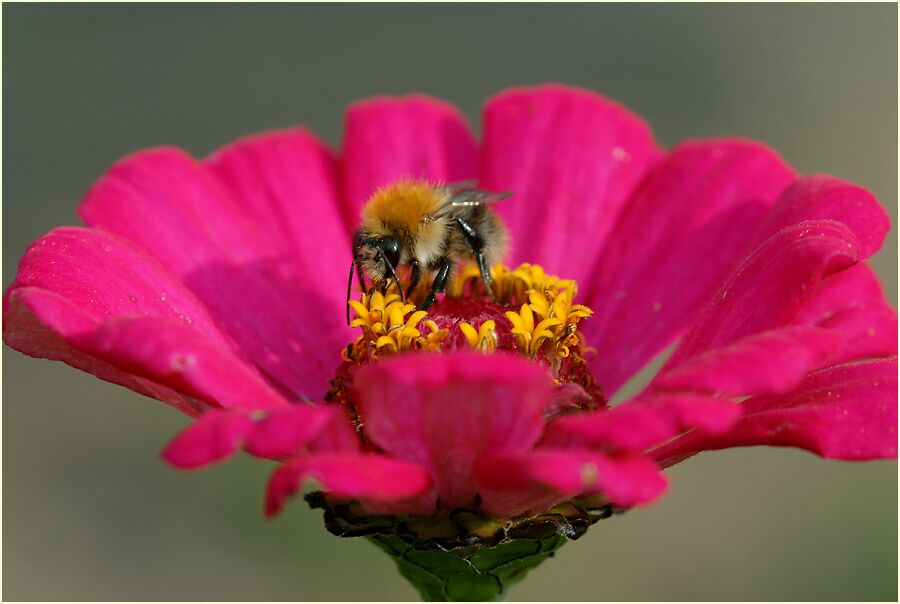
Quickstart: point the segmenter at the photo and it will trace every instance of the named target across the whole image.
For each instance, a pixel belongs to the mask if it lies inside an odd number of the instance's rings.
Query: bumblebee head
[[[388,236],[373,236],[360,229],[355,235],[353,246],[353,259],[351,263],[348,281],[347,299],[348,303],[347,316],[349,325],[349,303],[352,287],[353,269],[355,265],[361,286],[366,289],[365,276],[369,277],[374,288],[382,291],[386,290],[389,280],[394,281],[400,293],[401,299],[405,299],[396,269],[400,262],[401,252],[401,244],[396,238]]]
[[[356,233],[354,241],[354,263],[362,269],[363,273],[371,279],[376,287],[384,289],[389,279],[396,278],[396,269],[399,265],[401,254],[401,244],[396,238],[389,236],[372,236],[363,231]]]

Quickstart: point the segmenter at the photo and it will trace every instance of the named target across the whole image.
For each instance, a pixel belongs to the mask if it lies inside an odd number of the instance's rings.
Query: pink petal
[[[653,382],[652,388],[701,392],[734,396],[783,392],[795,386],[808,372],[821,367],[843,348],[844,340],[839,331],[808,327],[794,327],[774,330],[752,335],[715,350],[691,358],[661,373]]]
[[[730,344],[748,336],[787,325],[795,319],[803,307],[813,296],[819,283],[824,279],[855,264],[858,258],[858,244],[852,232],[841,223],[830,221],[809,221],[786,228],[770,238],[742,261],[698,318],[695,326],[685,337],[668,361],[665,368],[673,368],[690,358]]]
[[[611,394],[649,360],[672,342],[690,322],[747,248],[757,228],[782,191],[794,178],[794,172],[775,152],[758,142],[736,139],[691,141],[680,145],[671,152],[626,205],[606,245],[592,281],[586,283],[586,302],[596,313],[583,327],[590,344],[613,353],[598,355],[592,365],[606,393]]]
[[[740,407],[729,401],[696,394],[657,393],[629,401],[605,410],[562,417],[548,425],[542,444],[552,447],[589,447],[615,451],[619,450],[637,452],[653,447],[690,428],[697,428],[714,433],[722,432],[730,428],[739,418],[741,411]]]
[[[866,263],[860,264],[832,276],[822,282],[813,297],[802,310],[795,323],[803,325],[815,325],[838,331],[844,336],[844,348],[838,356],[831,361],[835,364],[859,359],[895,355],[897,351],[897,312],[888,305],[877,277]]]
[[[9,345],[30,355],[63,360],[69,364],[152,397],[161,399],[190,414],[199,413],[198,403],[156,382],[126,375],[120,363],[102,361],[91,352],[83,337],[92,332],[102,323],[118,317],[144,317],[180,325],[200,339],[230,355],[231,344],[216,326],[204,307],[189,290],[142,250],[119,238],[95,229],[64,227],[52,231],[33,243],[22,258],[17,276],[7,295],[10,302],[4,315],[4,338]],[[209,399],[208,393],[181,390],[184,394]],[[147,372],[137,371],[143,378],[150,377]],[[178,385],[166,384],[178,390]]]
[[[98,324],[70,302],[51,292],[35,288],[18,288],[11,291],[7,306],[7,340],[12,347],[62,360],[111,381],[125,385],[145,394],[165,401],[192,415],[200,410],[198,398],[210,405],[238,409],[266,409],[284,407],[287,402],[263,381],[254,370],[222,346],[180,323],[158,318],[117,318]],[[190,397],[172,397],[173,391]]]
[[[891,224],[886,211],[877,201],[873,194],[859,186],[827,175],[817,175],[802,178],[786,189],[767,218],[762,230],[762,241],[786,227],[799,222],[810,220],[835,220],[846,224],[859,240],[861,256],[866,259],[880,248]]]
[[[665,441],[678,433],[678,427],[669,415],[661,413],[646,405],[629,402],[614,407],[610,409],[562,417],[548,425],[543,442],[548,447],[570,447],[589,446],[610,450],[641,451]]]
[[[352,453],[359,452],[361,448],[360,435],[351,421],[350,415],[346,409],[336,409],[331,418],[316,435],[314,439],[308,444],[310,451],[318,453],[329,453],[333,452]]]
[[[472,478],[472,465],[483,455],[523,452],[530,449],[539,438],[543,427],[542,412],[550,399],[552,382],[547,371],[535,363],[504,354],[484,355],[468,352],[437,355],[421,354],[391,358],[363,368],[357,373],[358,405],[368,436],[374,444],[392,455],[426,467],[446,508],[470,506],[477,490]]]
[[[247,436],[245,450],[252,455],[274,459],[282,459],[298,453],[302,447],[311,441],[334,419],[345,420],[335,407],[316,406],[304,404],[297,404],[287,408],[273,411],[257,422]]]
[[[310,451],[339,452],[337,448],[326,446],[333,441],[334,429],[339,425],[349,426],[347,414],[337,407],[298,404],[290,407],[273,410],[255,421],[256,413],[228,410],[211,410],[204,413],[199,419],[173,439],[163,452],[163,457],[174,466],[182,468],[197,468],[225,459],[241,448],[251,455],[272,459],[284,459]],[[342,451],[352,453],[359,449],[356,438],[357,447],[344,447]],[[321,438],[331,431],[331,437]]]
[[[321,312],[317,274],[296,275],[298,282],[290,283],[291,274],[276,280],[278,262],[283,254],[276,241],[264,232],[264,225],[254,223],[236,200],[204,166],[178,149],[158,149],[139,152],[118,162],[92,187],[78,211],[87,224],[124,236],[150,253],[205,304],[221,329],[238,343],[247,356],[295,393],[324,393],[327,381],[339,359],[339,346],[330,346],[343,338],[344,333],[332,332],[343,316],[342,307],[334,308],[334,319]]]
[[[337,498],[358,499],[385,501],[404,499],[424,492],[429,486],[427,474],[420,466],[380,455],[368,454],[319,454],[313,456],[298,458],[279,467],[270,478],[267,488],[264,510],[266,517],[274,516],[283,508],[287,500],[298,491],[304,479],[311,478],[317,480],[328,493]]]
[[[797,388],[784,396],[762,395],[750,398],[743,403],[745,414],[732,430],[722,435],[689,434],[655,451],[653,457],[669,466],[700,451],[752,445],[787,446],[804,448],[826,458],[851,460],[892,459],[897,457],[897,358],[893,357],[830,367],[809,375]]]
[[[213,153],[205,162],[211,172],[240,203],[243,220],[263,233],[278,254],[259,267],[270,281],[298,302],[294,310],[304,323],[321,325],[322,345],[340,345],[353,334],[346,326],[341,311],[344,307],[347,269],[352,258],[350,230],[345,224],[337,189],[337,162],[333,153],[311,134],[300,128],[271,132],[242,139]],[[323,313],[321,309],[332,309],[337,312]]]
[[[57,294],[43,289],[31,287],[18,287],[9,289],[4,299],[3,336],[6,343],[12,348],[30,356],[60,361],[110,382],[124,386],[137,392],[164,402],[191,416],[196,416],[211,405],[148,379],[142,378],[120,369],[83,351],[70,341],[93,331],[97,326],[95,319],[89,316],[79,307]]]
[[[467,180],[477,176],[478,151],[475,141],[464,119],[457,109],[448,103],[423,95],[412,95],[403,97],[378,97],[355,103],[347,110],[342,157],[345,169],[346,217],[351,228],[358,225],[360,208],[376,188],[406,177],[423,178],[444,182]]]
[[[21,260],[12,288],[33,287],[53,292],[70,301],[84,313],[97,321],[123,316],[143,316],[164,318],[180,322],[209,338],[228,346],[227,341],[215,325],[201,302],[176,278],[145,252],[126,241],[99,230],[79,227],[63,227],[55,229],[32,243]],[[58,325],[65,332],[66,326]]]
[[[623,456],[611,456],[587,450],[540,449],[530,453],[515,455],[491,456],[479,461],[476,467],[477,479],[488,487],[499,489],[527,489],[536,482],[554,490],[564,499],[587,493],[601,493],[616,507],[630,507],[651,502],[660,496],[667,488],[667,481],[650,459],[639,455]]]
[[[682,428],[692,427],[710,433],[721,433],[731,428],[742,414],[742,409],[731,401],[718,399],[713,397],[691,394],[662,393],[656,396],[648,397],[650,401],[659,400],[656,404],[662,406],[674,415]]]
[[[79,348],[130,373],[156,381],[177,390],[226,408],[238,410],[258,410],[284,408],[288,403],[242,361],[225,349],[182,325],[158,319],[144,318],[118,318],[104,323],[93,333],[72,340]]]
[[[897,331],[898,325],[897,312],[885,304],[885,306],[843,310],[824,322],[823,326],[843,334],[844,344],[840,354],[831,359],[831,363],[836,364],[856,360],[894,355],[897,353]]]
[[[596,93],[576,88],[550,85],[541,87],[508,90],[488,100],[484,112],[484,140],[481,187],[491,190],[513,192],[514,197],[496,206],[510,228],[512,240],[512,265],[524,262],[540,263],[549,273],[582,281],[589,275],[622,207],[660,153],[646,124],[635,114]]]
[[[210,410],[189,426],[180,432],[165,448],[161,454],[164,459],[173,466],[184,469],[196,469],[230,457],[241,445],[243,441],[253,428],[253,422],[248,414],[223,410]]]

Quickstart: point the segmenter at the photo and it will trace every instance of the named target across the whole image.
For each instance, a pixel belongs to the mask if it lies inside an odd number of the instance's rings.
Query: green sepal
[[[396,536],[380,535],[369,536],[370,540],[390,555],[395,561],[401,574],[418,590],[424,601],[493,601],[502,599],[508,586],[522,579],[528,571],[553,555],[555,551],[568,540],[564,537],[554,532],[541,539],[520,537],[492,546],[473,546],[445,549],[428,542],[411,544]]]
[[[311,507],[324,509],[326,526],[330,532],[342,537],[365,536],[394,559],[401,574],[417,589],[425,601],[491,601],[503,598],[509,585],[521,580],[528,571],[550,557],[567,541],[579,538],[596,522],[618,512],[599,497],[584,498],[559,504],[540,514],[528,517],[499,519],[482,516],[471,510],[459,509],[437,513],[432,517],[367,514],[357,502],[330,500],[321,493],[310,493],[306,498]]]

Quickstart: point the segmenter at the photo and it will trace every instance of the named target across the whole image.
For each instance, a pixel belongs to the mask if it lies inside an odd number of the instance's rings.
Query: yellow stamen
[[[572,304],[578,287],[574,281],[561,279],[545,273],[540,266],[525,264],[510,272],[509,280],[513,282],[500,285],[515,298],[524,299],[518,312],[509,311],[505,314],[513,324],[512,333],[517,337],[517,349],[522,353],[532,357],[542,351],[552,361],[569,356],[571,347],[579,344],[577,323],[593,313],[587,306]],[[539,319],[535,325],[535,316]]]
[[[577,346],[585,348],[577,323],[593,314],[587,306],[572,303],[577,293],[577,284],[573,281],[546,274],[541,266],[524,263],[513,270],[499,263],[491,268],[492,292],[497,304],[512,309],[504,313],[512,324],[511,332],[516,338],[516,348],[521,354],[534,358],[540,355],[555,366]],[[360,301],[348,302],[357,317],[350,324],[363,332],[346,354],[353,359],[376,358],[381,355],[412,350],[439,350],[449,331],[441,329],[411,302],[403,302],[395,286],[391,285],[386,293],[363,294]],[[464,265],[448,286],[446,295],[451,297],[486,296],[478,267],[473,264]],[[477,328],[463,321],[459,325],[469,347],[489,353],[497,349],[498,339],[495,321],[489,319]]]
[[[425,323],[430,333],[425,337],[417,327],[428,314],[424,311],[415,311],[414,304],[402,302],[399,295],[395,293],[384,295],[378,291],[370,295],[363,294],[359,302],[351,300],[349,304],[357,316],[351,323],[351,327],[361,327],[363,334],[354,343],[349,354],[353,359],[366,358],[374,359],[383,354],[416,350],[436,350],[448,332],[440,329],[431,320]]]
[[[496,331],[495,320],[486,320],[477,331],[473,326],[466,322],[461,322],[459,326],[465,337],[469,345],[472,349],[488,352],[492,352],[497,349],[498,337]]]

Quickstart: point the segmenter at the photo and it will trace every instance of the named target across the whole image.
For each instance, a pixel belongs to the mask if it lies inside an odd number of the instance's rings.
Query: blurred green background
[[[308,124],[334,145],[340,140],[343,109],[352,100],[380,93],[426,92],[453,101],[478,129],[482,99],[509,85],[559,81],[596,89],[643,114],[667,147],[682,139],[732,134],[763,139],[803,172],[830,172],[869,187],[897,219],[897,5],[861,5],[92,5],[3,5],[3,285],[8,285],[27,243],[57,225],[76,222],[74,210],[85,189],[115,159],[140,147],[174,143],[200,156],[243,134],[298,123]],[[186,419],[160,404],[57,364],[29,359],[3,348],[3,600],[406,600],[416,597],[383,554],[363,540],[341,540],[324,532],[320,515],[297,503],[275,521],[263,521],[260,501],[270,466],[245,459],[201,473],[177,473],[158,461],[157,452]],[[671,492],[657,505],[603,522],[511,591],[512,600],[897,600],[897,466],[892,462],[857,464],[826,462],[804,452],[757,448],[705,454],[670,470]],[[897,304],[896,230],[874,263]]]

